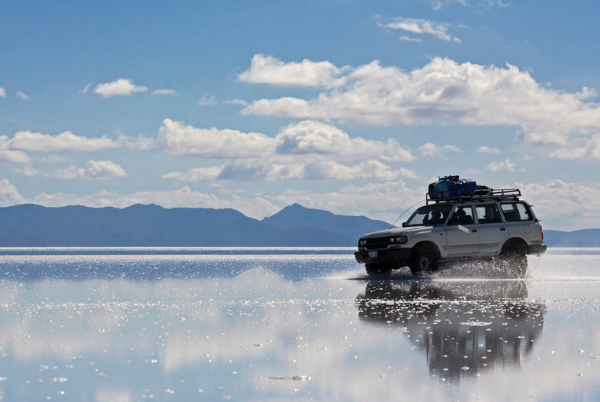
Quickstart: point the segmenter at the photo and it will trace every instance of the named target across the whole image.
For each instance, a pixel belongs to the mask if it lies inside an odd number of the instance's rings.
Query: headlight
[[[363,239],[362,239],[360,240],[359,241],[359,246],[366,246],[367,244],[367,240]]]
[[[390,238],[390,243],[401,244],[407,243],[408,239],[408,237],[404,235],[400,235],[402,236],[398,236]]]

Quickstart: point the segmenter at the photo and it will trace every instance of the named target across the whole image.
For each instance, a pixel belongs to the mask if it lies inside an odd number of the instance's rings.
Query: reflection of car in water
[[[411,342],[426,353],[430,372],[445,380],[457,379],[490,370],[499,365],[503,367],[520,366],[521,360],[531,352],[535,340],[542,334],[545,305],[528,301],[526,284],[521,281],[453,282],[419,282],[369,281],[363,294],[358,295],[356,300],[360,319],[364,322],[395,326],[402,330]]]

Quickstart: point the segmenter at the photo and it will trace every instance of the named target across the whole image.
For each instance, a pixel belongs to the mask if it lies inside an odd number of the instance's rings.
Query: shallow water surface
[[[351,249],[0,249],[0,399],[8,401],[138,401],[150,399],[163,401],[228,400],[370,401],[374,400],[485,401],[525,400],[544,401],[599,400],[600,392],[600,249],[554,249],[542,257],[530,257],[528,274],[524,279],[504,278],[477,264],[446,267],[431,276],[412,277],[406,269],[386,278],[373,279],[354,261]]]

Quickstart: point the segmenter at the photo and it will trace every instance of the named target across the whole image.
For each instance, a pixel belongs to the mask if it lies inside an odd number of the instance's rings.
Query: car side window
[[[470,205],[463,206],[459,206],[454,212],[452,216],[448,222],[447,226],[466,225],[473,224],[474,222],[473,215],[473,211]]]
[[[501,207],[504,217],[507,222],[532,220],[533,218],[530,212],[528,207],[524,204],[520,202],[514,202],[512,203],[502,203]]]
[[[502,222],[502,220],[498,208],[496,204],[487,204],[481,205],[476,206],[476,210],[478,221],[481,224]]]

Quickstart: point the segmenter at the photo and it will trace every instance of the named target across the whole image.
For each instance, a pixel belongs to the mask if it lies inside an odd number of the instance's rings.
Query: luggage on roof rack
[[[451,175],[449,176],[439,177],[437,182],[429,184],[428,193],[429,198],[433,200],[464,196],[471,196],[476,191],[478,187],[475,181],[470,179],[462,179],[457,175]]]
[[[427,206],[431,202],[461,201],[476,201],[495,200],[510,199],[508,198],[517,199],[521,196],[520,189],[492,189],[485,186],[476,186],[479,188],[468,195],[461,195],[443,198],[431,198],[429,193],[426,194],[426,202]]]

